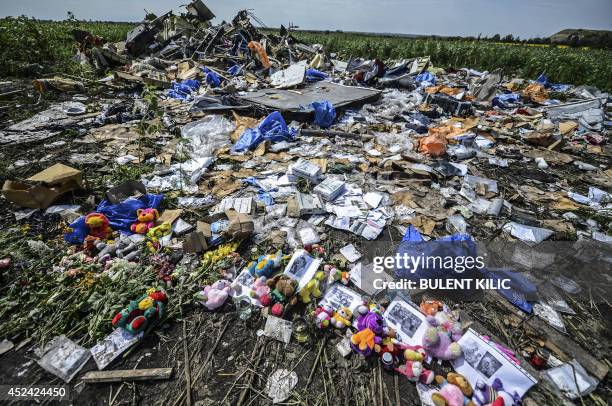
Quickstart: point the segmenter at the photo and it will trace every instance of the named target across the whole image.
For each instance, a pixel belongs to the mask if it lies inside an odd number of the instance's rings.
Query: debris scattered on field
[[[382,403],[392,376],[399,404],[399,389],[416,391],[424,404],[441,404],[457,396],[458,402],[546,404],[551,391],[536,378],[545,375],[569,399],[608,392],[604,317],[609,283],[611,193],[609,96],[598,89],[511,77],[502,73],[438,67],[430,56],[397,61],[348,57],[298,40],[285,26],[277,33],[255,27],[263,25],[251,11],[241,10],[231,21],[213,25],[214,14],[199,0],[194,0],[181,15],[149,16],[117,44],[75,29],[79,60],[111,75],[99,81],[82,81],[61,76],[37,78],[33,85],[41,100],[51,100],[30,117],[0,127],[1,158],[5,163],[0,240],[0,273],[4,287],[0,355],[30,342],[47,343],[38,365],[69,383],[92,354],[99,371],[84,376],[86,383],[170,378],[169,368],[123,370],[123,362],[152,336],[164,338],[177,319],[199,318],[197,328],[206,325],[206,335],[183,346],[185,360],[175,378],[183,383],[179,401],[196,394],[195,385],[232,374],[236,380],[221,403],[243,404],[247,396],[266,393],[274,402],[321,403],[321,396],[340,396],[335,379],[351,381],[344,389],[363,387],[375,377],[366,394],[355,389],[357,403]],[[461,259],[485,252],[486,266],[467,271]],[[299,351],[314,359],[309,377],[300,368]],[[459,280],[486,284],[486,288],[447,287]],[[222,346],[228,366],[218,364],[217,346]],[[425,281],[438,287],[402,284]],[[356,369],[357,357],[369,359]],[[230,313],[224,328],[217,322]],[[243,354],[252,345],[253,355]]]

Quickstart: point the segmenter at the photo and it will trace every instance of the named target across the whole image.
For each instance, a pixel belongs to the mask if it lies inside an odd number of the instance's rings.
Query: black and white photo
[[[412,305],[403,296],[398,295],[391,303],[385,312],[383,316],[388,326],[394,329],[397,334],[397,339],[405,344],[412,345],[421,344],[423,336],[427,326],[425,315],[421,313],[419,309]]]
[[[362,297],[356,292],[338,283],[336,283],[328,289],[320,303],[321,305],[325,304],[330,305],[333,309],[337,310],[343,307],[347,307],[353,311],[362,303]]]
[[[488,352],[486,352],[482,357],[476,368],[476,369],[486,377],[489,378],[498,371],[503,364],[498,360],[497,360],[495,356]]]

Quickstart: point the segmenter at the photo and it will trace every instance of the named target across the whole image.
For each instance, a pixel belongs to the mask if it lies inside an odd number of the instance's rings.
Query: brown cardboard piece
[[[67,192],[84,188],[83,187],[81,171],[62,164],[56,164],[27,179],[27,183],[17,182],[8,180],[3,184],[2,193],[6,199],[22,207],[44,209],[48,207],[61,196]]]
[[[166,209],[160,216],[156,222],[157,225],[159,225],[166,222],[172,224],[180,217],[184,210],[180,209]]]
[[[202,221],[198,221],[196,230],[186,236],[182,249],[186,252],[193,252],[200,253],[208,250],[207,239],[212,237],[211,224],[224,219],[229,219],[229,224],[228,229],[222,235],[229,240],[245,239],[251,236],[254,230],[254,225],[251,215],[240,213],[233,209],[229,209],[224,212],[204,217]]]

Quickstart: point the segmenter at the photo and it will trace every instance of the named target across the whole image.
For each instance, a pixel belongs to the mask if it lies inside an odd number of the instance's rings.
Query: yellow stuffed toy
[[[325,273],[319,270],[314,276],[299,292],[300,298],[303,303],[310,303],[312,299],[311,300],[311,296],[314,298],[318,298],[322,296],[322,291],[321,293],[320,287],[321,281],[325,280]]]

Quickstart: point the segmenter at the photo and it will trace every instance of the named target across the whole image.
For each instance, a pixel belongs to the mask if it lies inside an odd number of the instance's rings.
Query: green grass
[[[558,47],[545,45],[505,44],[480,41],[466,41],[419,39],[366,35],[350,33],[331,33],[295,32],[295,37],[308,43],[318,43],[324,45],[327,51],[339,53],[343,59],[350,56],[385,59],[397,59],[430,56],[435,66],[446,68],[450,67],[459,68],[467,67],[482,70],[493,70],[501,67],[508,73],[517,75],[524,78],[535,79],[540,73],[545,72],[553,82],[579,85],[584,84],[596,86],[603,90],[612,90],[612,51],[599,49]]]
[[[294,36],[308,43],[319,43],[324,45],[327,51],[339,53],[341,57],[360,56],[368,58],[395,59],[430,56],[435,66],[445,68],[452,67],[457,68],[468,67],[481,70],[503,68],[507,73],[533,79],[544,71],[553,82],[562,83],[594,85],[603,90],[612,91],[612,51],[603,49],[571,48],[542,45],[508,44],[480,41],[400,38],[390,36],[327,32],[296,32]],[[58,22],[41,21],[24,17],[0,19],[0,77],[21,76],[32,76],[31,64],[39,64],[45,66],[45,72],[63,72],[71,74],[84,74],[84,68],[72,60],[76,50],[71,30],[77,28],[87,30],[112,42],[124,40],[127,32],[135,25],[128,23],[78,21],[73,18]]]
[[[62,21],[42,21],[26,17],[10,18],[0,19],[0,77],[30,76],[39,72],[31,65],[36,64],[42,65],[45,73],[59,71],[71,74],[83,74],[84,68],[74,61],[76,46],[71,31],[76,28],[86,30],[102,37],[108,41],[117,42],[125,39],[126,33],[135,25],[130,23],[98,22],[88,22],[69,19]]]

